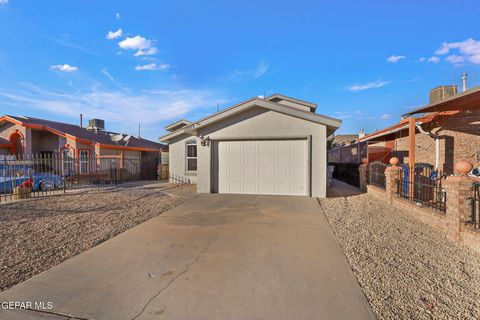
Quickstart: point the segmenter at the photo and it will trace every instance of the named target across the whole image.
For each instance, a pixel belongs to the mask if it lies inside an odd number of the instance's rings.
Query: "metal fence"
[[[440,170],[434,170],[429,166],[416,165],[413,174],[410,174],[410,170],[408,166],[404,166],[402,171],[400,173],[400,178],[398,182],[398,195],[403,198],[422,206],[430,208],[441,213],[446,213],[446,192],[443,186],[444,175]]]
[[[474,229],[480,229],[480,183],[474,183],[473,186],[473,194],[471,208],[471,219],[470,223],[473,225]]]
[[[124,181],[141,180],[157,180],[159,156],[140,154],[136,156],[117,155],[91,156],[81,154],[77,157],[73,157],[69,154],[59,153],[50,153],[48,154],[38,154],[23,156],[0,156],[0,202],[4,202],[56,193],[61,193],[69,189],[100,187],[107,185],[114,185]]]
[[[385,171],[387,167],[387,165],[383,163],[379,162],[372,162],[374,163],[369,164],[368,172],[368,176],[369,180],[368,183],[375,186],[385,189],[386,189],[386,182]]]

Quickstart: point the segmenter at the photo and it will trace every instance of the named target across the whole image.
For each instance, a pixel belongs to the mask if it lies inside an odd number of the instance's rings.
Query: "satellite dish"
[[[111,138],[114,142],[118,142],[122,140],[123,139],[123,135],[121,134],[113,134],[112,133]]]
[[[130,138],[131,138],[131,135],[126,135],[128,136],[125,136],[123,140],[125,141],[125,145],[127,146]]]

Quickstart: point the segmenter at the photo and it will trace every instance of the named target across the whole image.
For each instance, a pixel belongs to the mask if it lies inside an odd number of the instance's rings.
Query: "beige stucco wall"
[[[192,139],[196,139],[198,148],[197,151],[200,152],[200,143],[198,138],[190,135],[185,134],[179,136],[175,138],[170,141],[169,150],[169,179],[171,183],[184,183],[197,184],[197,178],[198,172],[202,169],[198,168],[197,172],[187,172],[186,167],[186,142]],[[197,167],[199,163],[197,159]]]
[[[197,136],[209,137],[213,142],[208,146],[202,146],[198,141],[198,167],[196,180],[197,184],[197,191],[201,193],[210,193],[212,189],[212,149],[215,141],[234,139],[296,138],[301,137],[307,138],[311,136],[311,189],[313,197],[326,197],[326,127],[322,125],[261,108],[253,108],[242,113],[198,130]],[[185,143],[188,139],[189,135],[184,135],[170,142],[170,175],[183,174],[185,167]]]
[[[23,143],[24,145],[24,154],[31,154],[32,152],[31,135],[31,129],[20,126],[13,124],[9,123],[4,125],[0,131],[0,137],[9,140],[11,135],[17,131],[18,131],[23,135],[25,139]]]
[[[31,130],[31,139],[32,151],[33,153],[48,152],[57,152],[63,147],[62,142],[59,136],[49,132],[45,131]]]

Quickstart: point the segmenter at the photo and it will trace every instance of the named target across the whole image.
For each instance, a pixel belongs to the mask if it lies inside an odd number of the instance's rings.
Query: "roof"
[[[136,149],[139,151],[155,151],[166,147],[165,145],[145,139],[131,136],[127,143],[123,140],[117,143],[112,140],[110,134],[115,134],[117,133],[101,131],[97,132],[91,131],[77,125],[24,116],[17,116],[7,115],[0,118],[0,121],[7,121],[27,127],[49,131],[57,135],[73,138],[84,143],[96,143],[105,146],[109,146],[114,148],[127,149]]]
[[[309,107],[313,113],[316,109],[317,108],[317,104],[299,99],[295,98],[294,98],[280,94],[274,94],[270,96],[265,98],[265,100],[276,102],[276,100],[285,100],[293,103],[298,104]]]
[[[387,128],[374,132],[363,137],[356,140],[360,142],[371,140],[377,138],[403,130],[409,127],[409,121],[404,121],[397,124],[391,126]],[[430,114],[420,117],[416,119],[416,124],[426,124],[434,121],[443,116],[448,116],[459,113],[457,111],[446,111],[440,112]]]
[[[403,116],[409,116],[414,114],[431,112],[450,111],[465,109],[476,109],[480,108],[480,86],[478,86],[443,100],[436,103],[432,103],[422,107],[418,108],[411,111],[402,115]]]
[[[235,115],[242,112],[255,107],[260,107],[309,121],[324,125],[331,131],[335,131],[341,124],[341,120],[322,115],[316,114],[312,112],[304,111],[300,109],[277,103],[263,99],[256,98],[252,98],[247,100],[197,121],[186,127],[184,127],[173,132],[160,137],[160,141],[167,141],[179,135],[188,133],[216,122]]]
[[[192,123],[191,121],[185,119],[181,119],[181,120],[176,121],[173,123],[166,126],[165,127],[166,130],[171,131],[175,131],[176,129],[174,128],[178,127],[188,125]]]
[[[332,140],[332,144],[336,146],[341,145],[355,141],[359,138],[359,135],[357,134],[341,134],[333,136]]]

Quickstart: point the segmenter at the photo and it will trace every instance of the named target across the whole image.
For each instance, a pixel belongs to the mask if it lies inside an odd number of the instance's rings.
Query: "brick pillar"
[[[473,192],[473,179],[467,176],[451,176],[446,179],[445,184],[447,202],[446,202],[447,234],[449,237],[460,242],[460,233],[464,227],[465,221],[469,220],[469,217],[471,213],[471,199]]]
[[[388,167],[387,167],[385,171],[386,185],[386,189],[387,201],[391,203],[393,198],[393,197],[397,195],[399,191],[398,188],[400,178],[400,174],[402,169],[398,166],[397,165],[393,165]]]
[[[362,192],[367,192],[367,181],[368,169],[368,165],[364,163],[362,163],[359,167],[359,174],[360,188]]]

